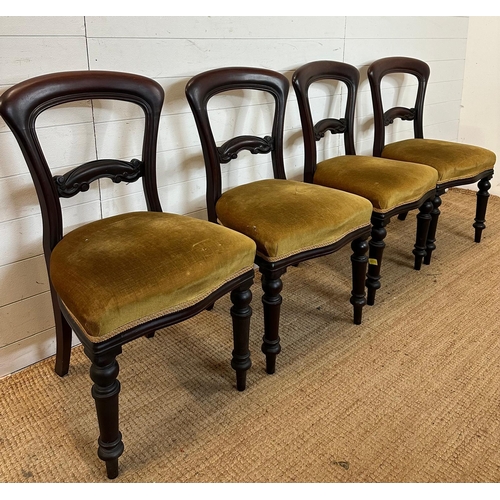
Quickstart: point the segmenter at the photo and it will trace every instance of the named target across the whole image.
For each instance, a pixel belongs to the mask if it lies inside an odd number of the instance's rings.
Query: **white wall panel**
[[[356,66],[368,65],[375,60],[383,57],[394,56],[394,55],[412,57],[424,60],[427,62],[453,59],[464,60],[465,56],[466,43],[466,39],[421,39],[417,40],[413,39],[401,38],[403,39],[372,39],[368,42],[364,39],[346,39],[345,46],[345,61]]]
[[[141,39],[139,44],[139,39],[115,38],[89,38],[90,69],[116,70],[134,72],[155,78],[191,76],[203,71],[226,66],[251,66],[268,68],[278,71],[294,69],[310,60],[312,54],[319,59],[341,60],[343,56],[343,40],[335,39],[304,40],[254,39]]]
[[[410,39],[467,39],[468,17],[446,17],[442,16],[438,17],[424,16],[420,17],[414,16],[381,17],[367,16],[350,16],[346,18],[346,38],[371,39],[403,38]]]
[[[345,18],[341,16],[335,17],[277,17],[271,16],[267,17],[239,16],[211,17],[182,16],[170,17],[129,17],[125,16],[109,17],[91,17],[87,17],[88,37],[139,38],[146,38],[169,39],[175,38],[236,39],[244,38],[255,39],[263,38],[270,39],[332,38],[343,38],[345,29]]]
[[[42,74],[60,71],[79,70],[84,70],[88,68],[86,54],[85,37],[76,38],[66,37],[6,37],[0,36],[0,66],[2,70],[0,74],[0,85],[12,85],[20,81]]]
[[[44,256],[40,255],[35,257],[8,264],[0,267],[0,307],[49,290],[49,285]]]
[[[78,36],[85,37],[85,32],[84,17],[56,16],[0,16],[0,36],[14,36],[18,37],[27,36],[38,36],[42,35],[55,36]]]

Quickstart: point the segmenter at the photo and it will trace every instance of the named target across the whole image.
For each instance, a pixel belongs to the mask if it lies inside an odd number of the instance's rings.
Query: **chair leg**
[[[233,324],[233,333],[234,349],[232,353],[231,367],[236,371],[237,387],[238,391],[243,391],[246,387],[246,377],[247,371],[251,366],[249,346],[249,338],[250,318],[252,314],[252,310],[250,304],[252,297],[252,293],[249,288],[253,280],[232,291],[230,296],[233,305],[231,309],[231,313]]]
[[[115,479],[118,475],[118,458],[122,455],[124,448],[121,434],[119,430],[118,397],[120,390],[120,384],[117,378],[119,371],[119,367],[115,357],[121,353],[121,347],[102,355],[96,355],[85,351],[92,361],[92,365],[90,371],[90,375],[93,382],[92,393],[95,402],[100,434],[98,441],[98,455],[101,460],[105,461],[108,479]]]
[[[442,202],[440,195],[441,193],[437,193],[432,201],[433,205],[433,209],[431,212],[431,220],[428,232],[426,247],[426,254],[423,261],[425,265],[429,265],[431,261],[432,252],[436,249],[436,234],[439,216],[441,212],[440,212],[439,208]]]
[[[413,251],[415,257],[414,266],[414,270],[420,270],[422,262],[426,254],[426,248],[429,229],[432,218],[430,214],[433,209],[433,205],[430,199],[424,202],[419,208],[419,212],[417,215],[417,229],[416,240]]]
[[[54,315],[56,334],[56,353],[55,372],[61,377],[67,374],[69,370],[70,359],[71,355],[72,334],[72,330],[61,312],[56,292],[50,287]]]
[[[489,195],[490,197],[489,190],[491,187],[489,180],[493,177],[490,175],[486,177],[481,179],[478,183],[477,201],[475,222],[472,224],[475,229],[475,237],[474,241],[478,244],[481,240],[482,232],[485,227],[485,218],[488,201]]]
[[[351,248],[354,252],[351,256],[352,268],[352,289],[350,301],[354,309],[354,324],[361,324],[362,318],[362,307],[366,304],[365,283],[365,278],[367,270],[368,257],[365,255],[368,249],[368,242],[364,239],[358,238],[351,243]]]
[[[280,294],[283,285],[280,277],[287,269],[273,270],[268,270],[260,268],[262,275],[262,287],[264,294],[262,298],[264,317],[264,330],[263,343],[261,348],[266,357],[266,371],[269,375],[275,373],[275,369],[276,357],[281,351],[279,332],[280,306],[282,302],[282,298]]]
[[[403,212],[399,214],[398,217],[399,220],[404,221],[406,218],[408,214],[408,212]]]
[[[372,221],[371,238],[369,242],[369,248],[368,271],[366,277],[366,285],[368,292],[367,305],[374,305],[376,291],[381,287],[380,280],[381,279],[380,272],[382,262],[383,252],[386,245],[384,241],[387,234],[385,227],[389,221],[372,216]]]

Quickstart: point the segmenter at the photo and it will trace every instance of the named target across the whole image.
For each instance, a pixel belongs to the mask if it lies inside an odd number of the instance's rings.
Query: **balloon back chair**
[[[385,227],[393,216],[418,208],[416,241],[413,249],[414,259],[414,269],[419,270],[426,251],[426,241],[431,219],[432,199],[434,199],[437,174],[433,168],[420,164],[356,155],[354,141],[354,123],[356,99],[360,76],[358,69],[346,63],[331,61],[315,61],[303,65],[295,71],[292,80],[299,107],[304,141],[305,160],[304,165],[304,180],[307,182],[347,191],[367,198],[373,205],[371,238],[369,242],[369,263],[366,283],[368,291],[367,304],[374,305],[376,291],[380,288],[380,272],[387,231]],[[347,90],[347,96],[344,117],[339,119],[326,117],[315,123],[313,119],[309,91],[312,84],[319,82],[332,84],[339,81],[344,83]],[[317,152],[316,143],[322,139],[329,130],[333,134],[343,134],[344,138],[345,154],[317,162]]]
[[[424,100],[431,68],[423,61],[407,57],[386,57],[373,62],[368,69],[368,77],[371,89],[374,113],[374,126],[375,130],[373,154],[378,157],[426,164],[436,169],[438,173],[437,191],[433,201],[432,220],[427,241],[427,254],[423,262],[429,265],[432,253],[435,249],[437,222],[440,214],[441,196],[448,188],[478,182],[476,216],[473,225],[475,229],[475,242],[480,242],[485,223],[485,219],[491,179],[496,158],[493,152],[477,146],[433,139],[423,139],[423,124]],[[382,92],[382,81],[385,76],[396,73],[413,75],[417,79],[418,87],[414,106],[410,108],[397,106],[384,110]],[[413,138],[394,142],[386,145],[385,128],[398,119],[413,121]]]
[[[186,94],[196,122],[202,147],[207,177],[207,203],[209,219],[247,235],[256,242],[257,250],[255,261],[262,275],[264,318],[264,332],[262,350],[266,357],[266,372],[275,373],[276,356],[281,351],[279,328],[282,282],[281,277],[290,265],[296,265],[303,261],[332,253],[351,242],[353,288],[350,301],[354,309],[354,323],[361,323],[362,309],[366,302],[364,279],[366,271],[368,245],[366,239],[370,231],[371,203],[364,198],[348,193],[286,179],[283,154],[283,134],[286,102],[289,90],[289,82],[282,74],[266,69],[239,67],[228,67],[205,72],[193,77],[186,86]],[[223,92],[242,89],[256,91],[273,98],[274,107],[272,131],[270,136],[244,135],[232,137],[218,147],[215,141],[207,105],[212,97]],[[249,182],[223,191],[221,166],[235,159],[243,149],[255,154],[271,154],[274,178]]]
[[[108,479],[118,476],[118,459],[124,448],[118,424],[119,369],[116,359],[124,344],[143,336],[152,337],[157,330],[190,318],[206,309],[225,293],[231,293],[234,342],[232,365],[237,375],[237,389],[244,390],[246,372],[250,366],[248,343],[251,291],[255,242],[239,233],[212,223],[181,215],[162,213],[156,185],[156,150],[159,122],[164,96],[163,89],[155,81],[138,75],[104,71],[75,71],[39,76],[13,86],[1,96],[0,113],[16,137],[34,182],[41,209],[43,224],[43,248],[50,281],[57,336],[56,371],[61,377],[69,371],[72,328],[80,340],[91,363],[90,373],[99,426],[98,455],[106,464]],[[55,105],[89,99],[112,99],[131,102],[142,108],[145,118],[142,158],[129,161],[100,159],[83,164],[62,175],[53,177],[39,142],[35,123],[39,114]],[[100,178],[108,178],[115,182],[133,182],[141,178],[148,210],[116,215],[85,224],[63,235],[64,230],[60,200],[89,189],[89,184]]]

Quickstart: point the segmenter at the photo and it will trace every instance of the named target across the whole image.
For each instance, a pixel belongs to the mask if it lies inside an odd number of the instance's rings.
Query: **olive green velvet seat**
[[[245,390],[247,372],[251,366],[249,343],[252,292],[256,243],[245,235],[211,222],[177,214],[163,213],[158,193],[156,165],[158,129],[164,100],[164,89],[155,80],[136,74],[107,71],[69,71],[39,76],[14,85],[0,96],[0,114],[17,140],[33,180],[40,205],[43,224],[43,248],[51,294],[56,336],[55,372],[61,376],[67,375],[70,367],[73,331],[80,341],[91,364],[90,373],[99,429],[97,456],[105,462],[108,479],[114,479],[119,474],[119,458],[125,450],[119,426],[119,398],[120,390],[118,357],[124,345],[144,337],[153,338],[156,332],[194,317],[202,321],[217,300],[229,294],[231,306],[233,352],[227,357],[236,373],[236,389]],[[64,174],[54,176],[39,142],[36,125],[38,116],[54,106],[63,105],[68,113],[86,106],[91,110],[89,100],[124,100],[129,106],[116,108],[110,124],[130,118],[129,107],[135,106],[144,119],[142,142],[133,137],[134,130],[128,130],[121,143],[130,143],[140,157],[129,160],[98,158],[69,169]],[[131,183],[141,180],[146,210],[110,216],[89,222],[85,220],[72,221],[78,227],[70,231],[65,227],[60,198],[70,198],[89,189],[92,183]],[[189,342],[197,342],[197,321],[190,326],[193,334]],[[159,336],[151,341],[151,350],[163,347]],[[155,366],[150,366],[150,385],[155,383]],[[57,136],[60,126],[45,132]],[[116,134],[106,134],[106,141],[112,140]],[[54,145],[49,152],[54,157]],[[222,335],[226,324],[221,324]]]
[[[324,187],[286,179],[283,152],[283,138],[285,111],[290,84],[285,76],[275,71],[260,68],[230,67],[207,71],[191,78],[186,87],[186,95],[196,122],[201,143],[207,176],[207,207],[209,219],[239,232],[251,238],[257,245],[255,260],[262,277],[264,325],[262,350],[266,357],[266,372],[275,373],[276,358],[281,350],[279,330],[282,282],[281,278],[289,266],[295,266],[306,260],[333,253],[351,243],[352,288],[350,301],[353,306],[354,324],[361,324],[362,309],[366,303],[365,282],[367,263],[367,237],[370,232],[370,218],[373,208],[369,200],[356,195]],[[231,130],[234,121],[228,120],[225,127],[225,142],[217,146],[208,109],[210,99],[219,94],[232,91],[242,92],[247,101],[237,119],[251,129],[261,126],[261,112],[268,113],[269,107],[257,106],[251,98],[258,92],[272,98],[274,106],[269,115],[272,120],[271,135],[238,135]],[[274,178],[262,178],[262,172],[255,169],[252,173],[258,180],[240,183],[222,191],[223,174],[221,165],[227,163],[235,164],[239,154],[249,154],[270,154]],[[302,307],[309,308],[308,299],[304,295]],[[252,119],[247,119],[246,109],[251,109]],[[220,124],[223,116],[222,110],[217,118]],[[231,116],[239,112],[232,107]]]
[[[426,194],[434,190],[438,177],[436,170],[426,165],[364,156],[349,155],[331,158],[318,163],[314,175],[314,183],[346,191],[367,198],[372,203],[374,212],[386,213],[405,205],[417,202],[423,198]]]
[[[478,185],[475,220],[472,225],[475,229],[474,241],[480,243],[485,224],[487,206],[496,157],[493,152],[482,147],[450,141],[424,138],[424,124],[423,120],[425,95],[430,75],[430,68],[428,64],[418,59],[407,57],[385,57],[370,64],[367,73],[371,91],[374,113],[374,129],[373,156],[419,163],[431,166],[438,172],[438,180],[431,214],[432,220],[428,236],[424,263],[428,264],[436,247],[436,231],[440,213],[441,197],[448,188],[475,183]],[[415,80],[418,84],[414,103],[412,107],[403,106],[398,101],[394,107],[384,108],[382,81],[386,75],[397,74],[405,80]],[[410,138],[386,144],[386,128],[398,120],[413,121],[413,132]]]
[[[299,253],[334,244],[353,231],[366,226],[371,216],[372,204],[364,198],[340,191],[334,191],[301,182],[278,179],[267,179],[235,187],[222,195],[216,205],[217,214],[221,223],[252,238],[256,242],[258,255],[269,262],[278,261]]]
[[[367,304],[374,305],[376,291],[380,288],[381,268],[385,245],[386,227],[392,217],[418,208],[416,240],[412,252],[414,256],[414,269],[419,270],[426,253],[425,246],[430,222],[431,200],[435,193],[438,176],[432,167],[414,162],[406,162],[356,155],[354,139],[355,108],[360,77],[358,69],[351,65],[335,61],[313,61],[303,65],[294,72],[292,80],[299,108],[304,144],[304,180],[309,183],[352,193],[368,199],[373,206],[368,273],[366,279],[368,293]],[[317,143],[328,133],[343,134],[344,153],[318,162]],[[331,106],[331,99],[346,97],[344,116],[339,119],[330,117],[330,108],[325,108],[324,101],[314,97],[314,87],[330,88],[332,95],[326,102]],[[342,82],[342,94],[336,94],[336,84]],[[313,120],[313,105],[316,115],[325,117],[318,121]],[[325,109],[320,113],[320,104]]]
[[[473,178],[493,169],[496,161],[496,155],[488,149],[472,145],[440,140],[415,138],[391,143],[385,146],[380,155],[384,158],[424,164],[432,167],[438,172],[438,184]]]
[[[56,246],[51,254],[50,273],[52,283],[67,310],[92,342],[100,342],[126,330],[167,314],[185,309],[202,300],[226,283],[252,270],[256,243],[241,234],[208,222],[175,214],[148,212],[134,212],[107,218],[83,226],[67,234]]]

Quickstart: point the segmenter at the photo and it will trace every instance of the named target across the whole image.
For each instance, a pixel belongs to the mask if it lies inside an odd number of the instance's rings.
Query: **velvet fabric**
[[[399,206],[420,200],[424,195],[436,187],[438,175],[435,169],[426,165],[403,162],[374,157],[351,155],[345,155],[332,158],[318,163],[313,183],[350,192],[368,199],[372,203],[374,212],[384,213]]]
[[[444,182],[470,178],[493,168],[496,161],[496,156],[492,151],[476,146],[447,141],[428,139],[409,139],[386,145],[382,152],[382,157],[404,161],[408,161],[430,165],[438,171],[439,182]]]
[[[226,282],[253,268],[256,248],[252,240],[236,232],[212,223],[181,215],[153,212],[132,212],[96,221],[71,231],[57,244],[52,253],[50,264],[50,276],[54,287],[64,304],[92,341],[99,342],[129,328],[171,312],[183,309],[201,300]]]
[[[250,183],[233,188],[224,193],[216,204],[217,216],[222,224],[248,236],[256,242],[258,254],[268,261],[276,261],[309,249],[322,247],[335,242],[356,229],[370,224],[372,205],[368,200],[349,193],[307,183],[280,179],[267,179]]]

